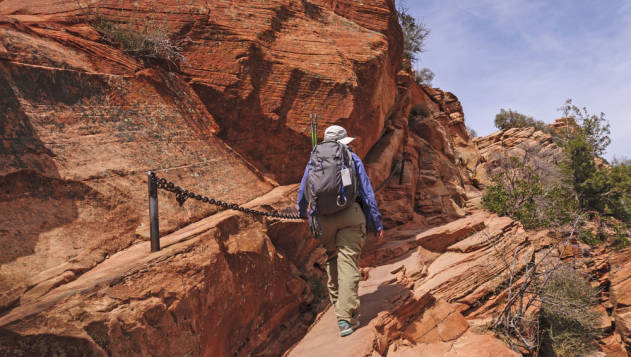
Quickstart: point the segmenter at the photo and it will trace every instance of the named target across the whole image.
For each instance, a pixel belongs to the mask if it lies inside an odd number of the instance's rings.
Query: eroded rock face
[[[213,135],[215,124],[189,86],[174,75],[156,70],[146,70],[131,76],[106,75],[3,61],[0,65],[1,101],[2,141],[0,206],[2,210],[0,241],[0,311],[18,303],[24,293],[40,284],[59,284],[50,280],[66,273],[64,280],[71,280],[112,254],[148,237],[147,196],[147,170],[158,169],[158,174],[191,189],[214,197],[246,202],[270,190],[272,186],[233,151]],[[163,232],[172,231],[216,211],[214,207],[191,202],[183,210],[167,195],[161,195],[161,228]]]
[[[540,168],[550,176],[558,177],[558,165],[563,159],[563,153],[561,148],[555,143],[551,134],[535,130],[535,128],[513,128],[505,130],[501,130],[484,137],[475,138],[474,141],[483,159],[480,169],[486,171],[489,176],[493,176],[500,172],[502,162],[514,157],[524,160],[533,167]]]
[[[627,249],[612,256],[609,261],[611,268],[611,283],[610,292],[611,304],[613,308],[613,317],[615,320],[616,329],[622,338],[628,350],[631,349],[631,258],[631,249]]]
[[[11,355],[22,353],[40,355],[68,354],[119,355],[248,355],[252,354],[279,355],[297,338],[304,333],[325,300],[313,293],[312,284],[322,284],[323,272],[313,266],[323,265],[323,250],[314,248],[317,242],[305,239],[308,229],[303,225],[265,219],[253,219],[233,211],[225,211],[207,218],[161,239],[163,248],[160,252],[151,254],[145,242],[114,255],[71,282],[60,286],[32,301],[26,301],[0,318],[0,354]],[[248,204],[249,208],[261,209],[265,207],[281,208],[293,200],[297,187],[279,188]],[[287,237],[304,237],[299,244]]]
[[[0,310],[3,344],[11,353],[26,345],[35,354],[47,345],[50,353],[79,350],[125,355],[137,352],[169,355],[184,353],[219,355],[230,352],[279,354],[307,326],[324,299],[314,304],[313,292],[322,292],[321,250],[302,223],[262,224],[240,221],[223,246],[219,236],[200,233],[198,245],[188,245],[195,258],[176,248],[159,263],[146,260],[148,275],[131,266],[105,276],[99,275],[117,256],[141,258],[132,252],[148,249],[142,242],[148,238],[146,175],[149,169],[183,187],[216,198],[241,204],[268,193],[277,183],[296,183],[309,153],[308,113],[319,113],[320,139],[327,124],[343,124],[358,140],[355,150],[363,156],[381,136],[385,120],[397,96],[395,77],[402,50],[401,32],[394,14],[394,1],[337,2],[284,0],[264,3],[241,1],[88,1],[26,2],[9,0],[0,2],[0,174],[0,225]],[[109,21],[163,23],[170,35],[185,39],[183,54],[188,61],[176,71],[167,71],[164,65],[134,58],[108,42],[90,25],[97,15]],[[190,200],[181,209],[170,194],[160,192],[161,233],[170,233],[217,212],[217,208]],[[167,333],[182,344],[169,347],[150,342],[152,338]],[[292,196],[275,209],[294,205]],[[85,317],[84,323],[74,321],[78,313]]]
[[[521,151],[521,143],[534,139],[555,157],[548,138],[523,130],[472,141],[467,134],[462,107],[453,93],[416,85],[406,73],[398,73],[402,43],[392,0],[236,1],[43,1],[0,0],[0,97],[0,207],[5,214],[0,219],[0,354],[133,355],[304,355],[316,348],[331,355],[400,355],[425,353],[475,356],[515,354],[499,339],[473,331],[469,324],[489,318],[501,305],[506,274],[499,260],[516,257],[516,270],[524,266],[545,244],[541,235],[529,236],[517,222],[475,210],[475,201],[488,181],[485,164],[492,163],[497,143]],[[355,138],[354,149],[364,160],[374,186],[385,185],[378,198],[388,232],[386,243],[368,242],[362,261],[369,277],[359,286],[362,299],[362,328],[342,342],[330,307],[312,326],[317,314],[327,307],[323,268],[325,256],[319,242],[310,237],[305,223],[247,217],[190,200],[179,208],[169,193],[159,193],[163,251],[149,254],[145,171],[158,168],[158,175],[196,192],[270,212],[295,205],[296,185],[277,187],[277,183],[297,183],[310,149],[308,114],[320,113],[319,132],[332,123],[344,125]],[[163,64],[139,60],[104,42],[89,21],[98,5],[99,15],[117,21],[163,20],[169,33],[186,40],[183,52],[188,61],[177,70]],[[603,351],[622,352],[621,341],[629,342],[624,259],[620,258],[609,281],[608,268],[597,268],[599,285],[611,286],[611,307],[603,297],[603,330],[612,330],[610,309],[617,328],[601,343]],[[387,179],[404,152],[404,168]]]
[[[630,339],[628,299],[631,293],[631,287],[628,283],[629,279],[628,248],[621,251],[604,246],[592,248],[576,239],[571,239],[568,246],[554,253],[554,259],[572,265],[587,275],[593,287],[599,289],[600,302],[595,311],[598,317],[597,327],[602,333],[602,337],[598,342],[600,352],[613,356],[626,356],[629,350]],[[502,170],[502,161],[515,157],[538,169],[544,182],[558,180],[560,176],[558,165],[564,157],[562,150],[554,141],[552,135],[532,128],[513,128],[506,130],[501,130],[486,137],[475,138],[474,140],[482,157],[480,168],[488,172],[489,176],[493,176]],[[478,306],[464,311],[470,321],[478,320],[484,323],[497,309],[498,303],[507,295],[503,292],[490,296],[486,296]],[[555,242],[558,238],[547,237],[546,231],[529,234],[528,239],[534,244],[535,258],[541,256],[542,247]],[[562,137],[573,130],[576,125],[572,119],[561,118],[548,126],[549,130],[555,132]]]
[[[254,2],[214,1],[210,3],[208,23],[194,28],[188,35],[196,44],[187,48],[186,54],[191,64],[182,70],[191,78],[191,84],[219,125],[219,136],[280,183],[294,183],[300,178],[309,154],[309,113],[320,114],[318,126],[321,140],[325,128],[332,124],[343,125],[351,135],[362,138],[354,147],[362,157],[379,138],[388,112],[395,100],[396,88],[393,75],[400,62],[401,34],[394,13],[394,1],[372,0],[361,2],[297,1],[267,1],[263,7]]]
[[[418,85],[406,74],[400,73],[398,79],[400,96],[391,119],[387,124],[385,137],[371,150],[366,158],[367,170],[375,181],[374,186],[385,181],[392,165],[405,154],[403,173],[388,182],[383,191],[378,197],[385,217],[385,226],[389,228],[410,222],[423,226],[431,226],[449,222],[465,216],[468,210],[467,203],[472,199],[480,196],[480,190],[487,181],[486,171],[478,169],[481,159],[476,147],[466,131],[462,106],[453,94],[436,89]]]
[[[116,49],[97,42],[99,34],[87,24],[95,18],[157,27],[164,26],[171,35],[185,40],[183,54],[186,58],[180,78],[188,83],[204,107],[206,117],[214,117],[220,137],[264,172],[282,183],[293,183],[299,179],[309,152],[309,113],[320,114],[319,131],[321,139],[326,126],[336,123],[345,126],[352,135],[363,138],[355,147],[362,157],[381,136],[387,113],[393,105],[397,94],[394,75],[401,62],[402,38],[392,0],[347,1],[343,2],[277,0],[265,2],[264,7],[255,2],[227,0],[209,2],[200,0],[120,2],[116,0],[97,1],[25,2],[9,0],[0,4],[0,14],[6,15],[2,42],[7,58],[25,63],[117,74],[128,74],[143,67],[142,63]]]

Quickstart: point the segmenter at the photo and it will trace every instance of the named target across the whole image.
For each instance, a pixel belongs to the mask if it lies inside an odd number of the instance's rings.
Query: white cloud
[[[627,122],[631,97],[631,2],[613,2],[595,3],[587,0],[537,1],[515,0],[497,1],[433,0],[415,6],[408,4],[412,13],[423,20],[432,31],[427,43],[427,52],[422,55],[420,66],[430,67],[436,74],[434,84],[457,95],[462,102],[468,124],[482,135],[494,131],[493,118],[500,108],[512,108],[548,122],[560,116],[556,109],[568,98],[573,98],[575,103],[594,112],[604,111],[612,126],[612,144],[607,157],[631,155],[631,122]]]

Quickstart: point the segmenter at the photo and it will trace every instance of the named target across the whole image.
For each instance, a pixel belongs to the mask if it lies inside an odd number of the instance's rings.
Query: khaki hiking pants
[[[358,295],[358,286],[360,279],[359,257],[366,238],[366,223],[364,215],[359,204],[355,202],[349,207],[342,211],[332,215],[324,216],[319,216],[322,233],[320,237],[326,249],[327,259],[326,266],[328,278],[328,289],[331,301],[334,306],[336,315],[338,320],[345,320],[353,324],[359,313],[360,301]]]

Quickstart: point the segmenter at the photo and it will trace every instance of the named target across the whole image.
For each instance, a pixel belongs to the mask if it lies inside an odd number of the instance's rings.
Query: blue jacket
[[[355,153],[351,153],[357,175],[358,183],[358,200],[366,217],[367,226],[369,230],[374,230],[379,231],[383,230],[382,222],[382,218],[377,205],[374,192],[368,176],[361,160]],[[309,164],[307,164],[298,192],[298,203],[297,207],[300,217],[307,217],[308,200],[305,196],[305,190],[309,169]]]

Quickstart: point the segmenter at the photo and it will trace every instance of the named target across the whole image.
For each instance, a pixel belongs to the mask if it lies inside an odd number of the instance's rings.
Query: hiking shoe
[[[358,320],[353,324],[351,325],[348,321],[344,320],[339,320],[338,322],[338,326],[340,331],[340,335],[343,337],[347,336],[353,333],[355,329],[359,326],[359,322]]]

